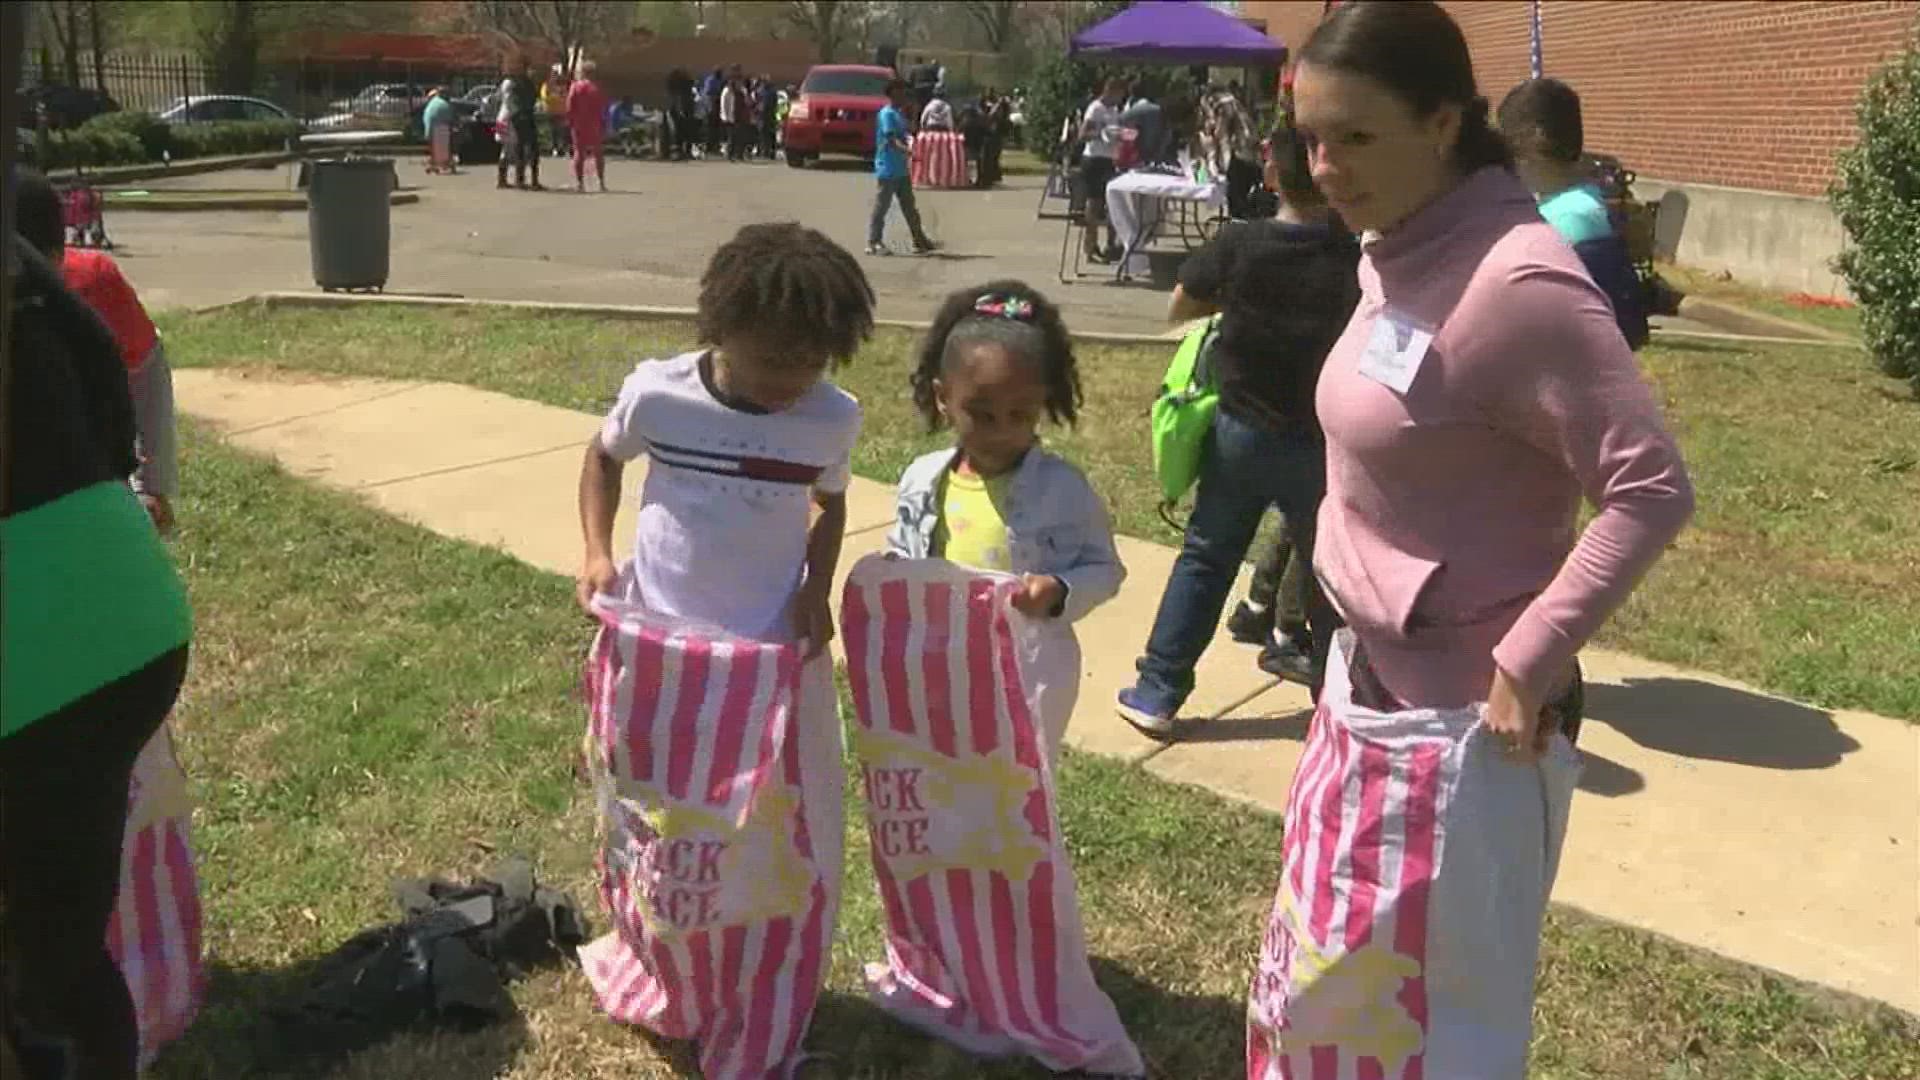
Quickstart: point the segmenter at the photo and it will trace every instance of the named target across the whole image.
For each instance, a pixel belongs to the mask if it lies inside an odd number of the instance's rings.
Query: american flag
[[[108,925],[107,946],[130,989],[139,1029],[140,1062],[149,1064],[161,1048],[183,1035],[199,1011],[205,984],[201,899],[189,836],[191,813],[184,775],[173,754],[169,729],[163,725],[143,748],[132,774],[119,899]]]
[[[887,928],[887,961],[867,966],[869,989],[879,1006],[976,1054],[1027,1054],[1053,1070],[1137,1075],[1144,1066],[1111,1001],[1095,983],[1088,963],[1071,867],[1060,837],[1051,769],[1020,668],[1021,640],[1009,614],[1012,576],[978,574],[938,560],[892,560],[875,556],[852,570],[843,598],[842,624],[874,866]]]
[[[736,640],[678,628],[610,604],[588,660],[588,753],[601,803],[601,893],[616,928],[581,950],[582,965],[602,1008],[616,1021],[647,1027],[667,1038],[697,1040],[702,1074],[715,1080],[756,1080],[776,1073],[799,1054],[825,974],[832,929],[831,899],[813,856],[803,811],[798,740],[791,736],[802,668],[797,647]]]

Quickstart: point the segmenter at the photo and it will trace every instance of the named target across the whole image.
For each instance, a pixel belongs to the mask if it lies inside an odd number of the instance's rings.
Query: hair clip
[[[1034,308],[1032,302],[1021,297],[991,294],[978,297],[973,306],[973,311],[977,314],[1010,319],[1018,321],[1028,321],[1034,316]]]

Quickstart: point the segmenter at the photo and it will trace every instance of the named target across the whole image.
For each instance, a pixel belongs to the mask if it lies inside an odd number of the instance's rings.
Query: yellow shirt
[[[941,519],[935,535],[935,550],[949,561],[980,570],[1009,572],[1013,570],[1004,515],[1001,508],[1008,486],[1008,475],[989,479],[956,471],[948,471],[944,488]]]

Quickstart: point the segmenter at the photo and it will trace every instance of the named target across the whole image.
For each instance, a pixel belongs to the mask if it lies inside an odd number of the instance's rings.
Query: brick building
[[[1541,0],[1543,70],[1581,92],[1588,149],[1617,155],[1642,178],[1641,197],[1663,196],[1663,245],[1680,259],[1758,282],[1823,294],[1841,291],[1826,263],[1845,240],[1825,201],[1835,154],[1855,141],[1854,107],[1869,77],[1920,33],[1920,3],[1746,0]],[[1531,5],[1529,0],[1458,0],[1444,3],[1466,33],[1482,92],[1494,103],[1529,74]],[[1268,33],[1295,49],[1304,42],[1328,5],[1318,0],[1256,2],[1241,3],[1242,14],[1265,21]]]

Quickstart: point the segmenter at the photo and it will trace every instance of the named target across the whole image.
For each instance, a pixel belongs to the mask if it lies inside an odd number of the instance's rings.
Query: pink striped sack
[[[138,1023],[141,1067],[150,1065],[161,1049],[184,1034],[200,1009],[205,985],[201,900],[190,839],[191,811],[186,778],[174,754],[169,726],[162,724],[141,751],[132,773],[118,904],[108,925],[107,944],[131,991]]]
[[[1576,750],[1559,734],[1537,766],[1515,764],[1484,725],[1481,708],[1373,712],[1352,704],[1347,660],[1351,639],[1345,630],[1335,640],[1327,681],[1287,798],[1281,877],[1250,995],[1247,1058],[1248,1080],[1521,1080],[1526,1074],[1534,980],[1543,912],[1557,869],[1580,763]]]
[[[803,799],[801,739],[796,731],[803,666],[799,647],[741,640],[647,613],[637,606],[601,597],[602,628],[590,651],[587,673],[590,720],[585,746],[599,801],[601,895],[614,930],[579,951],[582,965],[602,1008],[616,1021],[645,1027],[667,1038],[697,1040],[702,1074],[712,1080],[755,1080],[779,1074],[799,1053],[826,971],[837,890],[830,888],[814,855]]]
[[[1041,631],[1009,607],[1016,577],[970,571],[941,560],[904,561],[872,555],[853,567],[842,601],[843,642],[856,714],[854,740],[862,769],[872,857],[887,924],[887,962],[867,965],[866,978],[874,1002],[904,1021],[982,1056],[1029,1055],[1051,1069],[1140,1076],[1143,1063],[1107,995],[1095,983],[1087,958],[1072,869],[1060,834],[1051,764],[1036,715],[1037,688],[1027,679]]]

